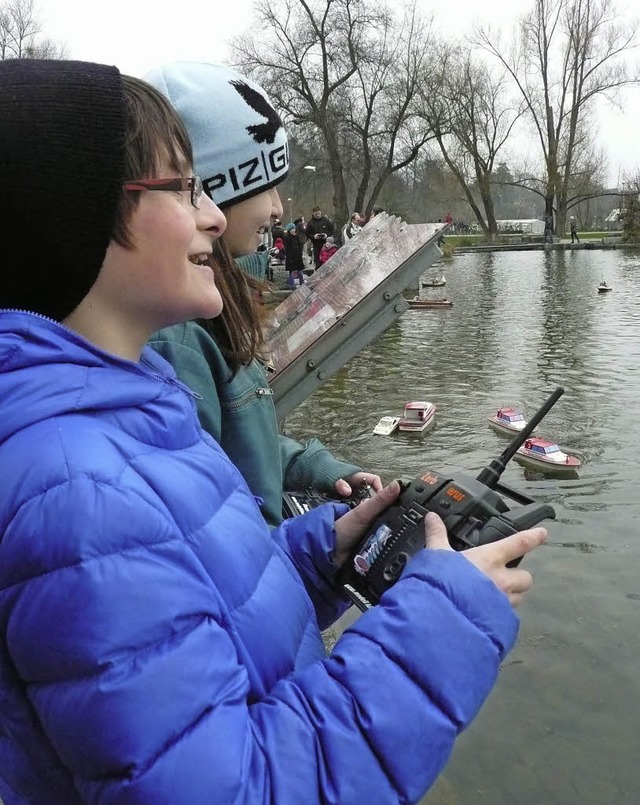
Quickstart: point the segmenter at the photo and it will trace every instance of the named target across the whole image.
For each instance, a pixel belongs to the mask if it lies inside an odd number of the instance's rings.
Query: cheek
[[[239,256],[249,251],[254,251],[256,246],[255,242],[257,226],[255,222],[237,217],[235,220],[227,219],[227,227],[224,234],[224,240],[231,252],[235,256]]]
[[[254,234],[259,228],[268,224],[271,217],[272,206],[270,197],[268,193],[264,193],[259,196],[240,204],[225,211],[227,219],[227,234],[229,229],[238,234]]]
[[[227,219],[227,228],[225,232],[225,237],[229,235],[237,236],[250,229],[250,222],[252,217],[250,208],[248,209],[241,204],[236,207],[232,207],[224,212]]]
[[[174,205],[158,205],[152,210],[141,210],[136,222],[135,232],[136,236],[136,245],[140,248],[149,249],[156,253],[164,251],[186,248],[193,240],[196,230],[194,217],[179,204]]]

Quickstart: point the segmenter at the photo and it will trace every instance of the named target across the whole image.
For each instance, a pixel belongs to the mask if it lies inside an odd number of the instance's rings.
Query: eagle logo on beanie
[[[247,104],[262,117],[266,118],[266,122],[246,127],[248,132],[257,143],[265,143],[272,144],[278,131],[283,125],[281,119],[275,110],[268,101],[265,96],[251,87],[243,81],[237,80],[233,80],[229,82],[236,90]]]
[[[278,185],[287,177],[289,168],[288,142],[284,124],[264,89],[251,79],[226,66],[196,62],[177,62],[154,69],[145,79],[163,93],[182,117],[192,142],[195,171],[202,177],[205,191],[222,209],[262,193]]]

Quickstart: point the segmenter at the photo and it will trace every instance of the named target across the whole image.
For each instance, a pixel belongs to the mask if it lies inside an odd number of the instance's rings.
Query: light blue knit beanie
[[[220,208],[224,208],[261,193],[283,181],[287,175],[289,167],[288,142],[282,122],[263,89],[253,81],[225,66],[195,62],[177,62],[153,69],[144,79],[165,95],[182,118],[193,144],[195,172],[202,177],[205,190]]]

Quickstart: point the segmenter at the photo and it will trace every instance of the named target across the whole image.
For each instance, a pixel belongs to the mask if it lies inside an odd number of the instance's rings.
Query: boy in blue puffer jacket
[[[544,529],[534,529],[460,555],[450,550],[442,522],[435,516],[426,525],[428,546],[409,562],[401,578],[325,657],[319,629],[331,623],[347,606],[334,586],[335,574],[365,530],[399,492],[395,483],[348,513],[343,505],[326,505],[270,531],[239,471],[198,423],[192,397],[165,361],[144,345],[152,332],[177,321],[217,315],[222,302],[207,262],[214,242],[223,233],[226,221],[192,174],[191,146],[183,126],[160,94],[111,67],[71,61],[10,60],[0,63],[0,182],[7,199],[0,225],[0,636],[0,796],[6,805],[218,803],[403,803],[417,801],[443,768],[457,735],[473,718],[496,682],[500,662],[514,643],[519,623],[511,607],[531,585],[530,573],[505,566],[543,541]]]

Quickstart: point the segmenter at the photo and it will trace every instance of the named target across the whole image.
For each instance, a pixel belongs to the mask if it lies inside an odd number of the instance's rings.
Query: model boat
[[[401,418],[398,416],[383,416],[374,428],[372,433],[380,435],[389,435],[397,429]]]
[[[581,461],[576,457],[563,452],[557,444],[542,438],[533,437],[526,440],[518,450],[514,458],[530,465],[557,470],[577,470],[581,465]]]
[[[428,299],[419,297],[415,297],[412,299],[407,300],[410,308],[415,309],[426,309],[445,308],[449,308],[453,306],[453,302],[445,298],[441,299]]]
[[[431,280],[427,282],[422,282],[420,287],[427,288],[441,287],[446,285],[446,279],[443,274],[440,278],[436,278]]]
[[[599,284],[597,289],[599,294],[600,293],[605,293],[611,291],[612,289],[611,287],[607,285],[606,281],[603,279],[601,283]]]
[[[436,404],[429,402],[418,401],[405,404],[403,415],[400,419],[398,427],[402,431],[423,431],[433,423],[436,409]]]
[[[487,419],[491,427],[500,432],[506,433],[510,435],[517,433],[523,430],[527,423],[522,412],[514,408],[508,407],[499,409],[495,415]]]

